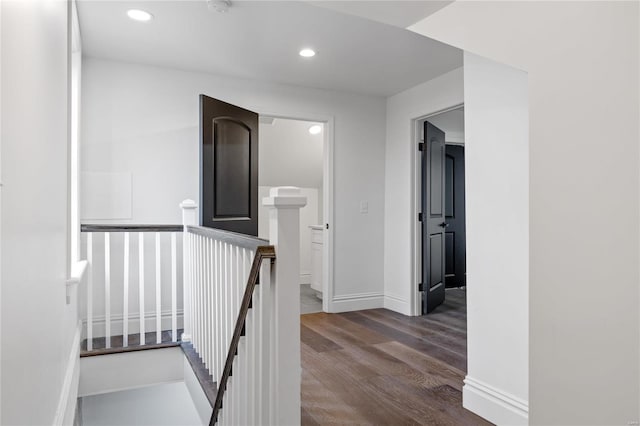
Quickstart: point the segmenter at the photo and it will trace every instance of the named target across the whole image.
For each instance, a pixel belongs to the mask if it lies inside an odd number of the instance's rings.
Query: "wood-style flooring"
[[[491,424],[462,407],[462,387],[466,369],[466,315],[465,292],[461,290],[448,290],[445,303],[428,316],[409,317],[384,309],[378,309],[338,314],[315,313],[301,316],[302,391],[302,425],[486,425]]]

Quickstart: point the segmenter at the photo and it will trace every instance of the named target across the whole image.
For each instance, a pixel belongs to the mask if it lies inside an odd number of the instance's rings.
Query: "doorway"
[[[420,128],[418,144],[420,167],[420,210],[418,214],[421,268],[420,272],[421,310],[422,314],[428,314],[434,311],[445,302],[447,295],[458,301],[466,299],[465,181],[464,152],[464,107],[459,107],[418,120]],[[463,309],[464,303],[456,305]]]
[[[295,186],[300,188],[302,193],[307,199],[307,205],[300,210],[300,309],[302,314],[326,311],[323,305],[329,283],[330,258],[329,253],[329,227],[331,212],[331,203],[328,146],[331,126],[327,121],[303,119],[266,115],[260,115],[259,124],[259,199],[266,197],[272,187],[283,186]],[[258,237],[268,239],[268,210],[260,205],[258,213]]]

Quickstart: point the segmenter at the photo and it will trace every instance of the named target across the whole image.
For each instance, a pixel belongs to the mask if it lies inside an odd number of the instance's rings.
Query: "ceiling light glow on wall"
[[[322,131],[322,126],[318,125],[314,125],[309,128],[309,133],[313,135],[317,135],[321,133]]]
[[[132,19],[137,21],[144,22],[150,21],[153,17],[150,13],[143,10],[136,9],[132,9],[127,11],[127,13],[128,17]]]
[[[303,57],[308,58],[315,56],[315,51],[309,48],[305,48],[301,50],[300,49],[299,55]]]

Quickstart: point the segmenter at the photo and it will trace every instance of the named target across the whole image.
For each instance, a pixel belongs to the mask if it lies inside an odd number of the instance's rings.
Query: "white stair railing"
[[[188,200],[182,203],[184,227],[184,254],[183,258],[185,314],[183,341],[190,341],[218,385],[218,397],[214,405],[211,424],[275,425],[300,423],[300,376],[299,227],[299,210],[307,203],[297,187],[271,188],[270,197],[264,199],[264,204],[270,208],[270,241],[238,234],[196,226],[195,202]]]
[[[172,342],[179,342],[178,330],[181,326],[181,307],[177,296],[182,284],[182,276],[178,275],[183,263],[177,258],[180,254],[177,233],[182,232],[183,227],[179,225],[92,225],[84,224],[81,228],[88,268],[85,302],[81,307],[84,320],[84,334],[87,340],[86,352],[131,346],[130,335],[138,335],[136,345],[163,344],[162,331],[170,331]],[[96,349],[93,338],[104,338],[104,345]],[[114,345],[114,336],[122,336],[122,341]],[[155,336],[144,335],[151,331]]]

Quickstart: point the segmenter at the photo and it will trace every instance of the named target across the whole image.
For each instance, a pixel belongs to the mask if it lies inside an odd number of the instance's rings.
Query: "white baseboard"
[[[93,338],[105,337],[105,330],[106,318],[103,316],[95,316],[93,319]],[[122,335],[123,325],[123,315],[111,315],[111,336]],[[129,328],[128,330],[129,334],[134,334],[139,333],[140,319],[139,312],[129,314],[128,320]],[[151,332],[155,331],[156,323],[156,314],[154,310],[150,312],[145,312],[145,332]],[[170,330],[172,326],[172,314],[170,310],[165,310],[161,312],[161,325],[163,330]],[[183,328],[183,310],[177,310],[177,329]],[[83,321],[83,339],[87,337],[86,329],[87,323],[85,318]]]
[[[492,386],[467,376],[464,381],[463,392],[463,407],[488,420],[498,425],[528,425],[528,402]]]
[[[311,284],[311,274],[309,273],[301,273],[300,276],[300,284],[302,285]]]
[[[80,342],[82,331],[82,323],[79,321],[76,327],[75,335],[71,346],[62,387],[53,425],[58,426],[72,426],[75,420],[77,399],[78,395],[79,372],[80,364]]]
[[[411,315],[410,303],[403,299],[395,296],[389,295],[384,295],[384,308],[400,313],[404,315]]]
[[[362,293],[358,294],[335,296],[331,302],[330,307],[330,312],[335,313],[380,308],[384,307],[384,297],[382,293]]]

